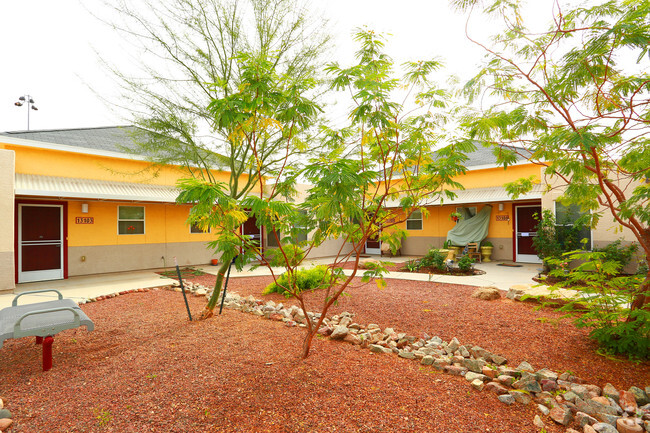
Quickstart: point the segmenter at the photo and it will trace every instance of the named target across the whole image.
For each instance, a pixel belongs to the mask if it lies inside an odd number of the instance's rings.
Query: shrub
[[[621,263],[607,259],[607,252],[595,252],[573,251],[558,259],[550,259],[551,264],[559,268],[562,261],[579,260],[583,262],[574,269],[566,272],[560,268],[550,272],[552,276],[562,276],[567,280],[550,287],[552,294],[566,285],[581,291],[583,295],[571,301],[559,309],[574,316],[575,326],[592,328],[590,338],[596,340],[604,352],[610,354],[624,354],[633,359],[650,359],[650,311],[643,309],[631,310],[630,305],[644,280],[644,276],[639,275],[629,276],[620,276]]]
[[[298,293],[308,290],[314,290],[328,287],[336,281],[329,267],[324,265],[320,265],[310,269],[298,269],[294,271],[291,276],[288,272],[281,274],[276,281],[270,284],[264,289],[263,294],[278,293],[282,294],[287,297],[291,296],[290,292],[286,291],[285,288],[293,288]]]
[[[404,264],[405,269],[409,272],[416,272],[420,270],[421,264],[419,260],[409,260]]]
[[[617,240],[600,249],[594,249],[594,252],[600,252],[604,253],[604,257],[603,261],[609,261],[619,263],[621,270],[631,261],[638,249],[638,244],[632,244],[626,247],[621,247],[621,239]]]
[[[463,271],[469,271],[472,267],[472,266],[475,261],[472,257],[471,259],[468,255],[466,255],[459,258],[457,264],[459,269]]]
[[[558,225],[552,210],[544,209],[541,215],[537,214],[534,217],[539,221],[535,228],[537,235],[533,239],[533,244],[547,271],[554,269],[550,259],[559,258],[565,253],[572,251],[584,249],[582,242],[582,236],[581,232],[587,227],[585,218],[580,218],[570,224]]]
[[[278,267],[286,267],[288,265],[293,267],[298,265],[303,260],[305,253],[298,245],[292,244],[287,244],[282,247],[282,251],[280,248],[273,248],[268,250],[267,252],[271,266]],[[284,259],[286,254],[286,260]]]
[[[424,257],[420,259],[420,263],[421,267],[430,267],[436,269],[443,272],[446,268],[445,262],[446,254],[442,253],[437,249],[430,249]]]

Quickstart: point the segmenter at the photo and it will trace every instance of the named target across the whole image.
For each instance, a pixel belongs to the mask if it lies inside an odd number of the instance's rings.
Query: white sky
[[[89,14],[86,8],[96,10],[97,0],[85,0],[83,5],[79,0],[0,0],[0,131],[27,130],[27,108],[13,106],[20,96],[30,94],[39,110],[30,112],[30,130],[119,125],[128,123],[128,119],[113,110],[101,100],[100,95],[109,99],[115,98],[119,92],[111,77],[99,63],[95,50],[127,68],[129,59],[119,51],[116,35],[105,25]],[[379,32],[392,34],[387,45],[387,52],[399,63],[408,60],[426,59],[435,56],[444,57],[448,72],[468,79],[483,55],[481,50],[466,39],[464,32],[465,18],[449,9],[447,0],[313,0],[330,17],[337,45],[334,53],[343,64],[349,63],[356,48],[352,43],[350,36],[354,28],[365,25]],[[551,20],[551,0],[535,0],[533,15],[545,23]],[[480,23],[474,20],[473,32],[488,32],[495,23]]]

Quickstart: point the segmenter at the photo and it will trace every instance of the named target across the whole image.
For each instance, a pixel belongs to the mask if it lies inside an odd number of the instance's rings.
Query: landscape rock
[[[492,379],[494,379],[496,378],[498,374],[497,370],[494,369],[489,367],[490,366],[483,366],[481,373],[486,376]]]
[[[602,390],[602,395],[613,399],[618,403],[619,399],[619,391],[612,385],[613,384],[607,383]]]
[[[471,297],[479,299],[489,301],[500,299],[501,295],[499,289],[495,287],[487,286],[489,287],[481,287],[475,290]]]
[[[611,424],[605,423],[597,423],[592,426],[595,431],[599,433],[618,433],[615,427],[614,428]]]
[[[503,385],[508,386],[512,386],[516,379],[514,377],[506,375],[500,375],[497,377],[497,381]]]
[[[534,426],[540,429],[545,429],[546,427],[544,423],[540,417],[538,416],[540,415],[535,415],[533,422]]]
[[[531,364],[525,361],[524,361],[517,366],[517,370],[523,371],[534,372],[534,368],[531,365]]]
[[[333,330],[330,336],[331,339],[336,340],[342,340],[348,335],[349,331],[348,327],[337,325]]]
[[[483,380],[476,378],[471,382],[471,386],[476,389],[480,391],[483,390],[484,386],[485,386]]]
[[[540,404],[538,404],[538,409],[541,413],[545,415],[549,415],[550,411],[549,408],[544,405]]]
[[[565,426],[569,424],[573,420],[573,416],[570,410],[565,406],[558,405],[554,407],[550,410],[550,417],[553,421],[557,423]]]
[[[401,351],[398,352],[398,356],[405,359],[415,359],[415,355],[413,352],[409,352],[401,350]]]
[[[508,394],[503,394],[498,396],[498,399],[502,402],[508,405],[511,405],[515,403],[515,399],[512,395]]]
[[[461,360],[461,365],[471,371],[477,373],[482,373],[483,367],[485,367],[487,363],[484,361],[477,359],[467,359],[465,358]]]
[[[10,428],[13,423],[13,419],[3,418],[1,419],[0,420],[0,432],[3,432],[9,428]]]
[[[540,384],[533,378],[527,378],[525,379],[521,379],[513,383],[512,385],[514,388],[537,393],[542,391]]]
[[[464,375],[467,371],[467,369],[463,367],[454,365],[447,365],[443,367],[443,370],[448,374],[460,376]]]
[[[549,368],[545,368],[540,370],[535,373],[536,377],[540,380],[546,380],[557,381],[558,377],[557,373],[554,372],[548,369]]]
[[[630,414],[634,414],[638,408],[635,395],[629,391],[619,391],[619,404],[622,410]]]
[[[513,300],[520,300],[522,296],[523,296],[525,292],[521,285],[515,285],[510,288],[506,294],[506,298]]]
[[[616,425],[616,430],[620,433],[644,433],[644,428],[639,425],[634,419],[630,418],[618,418]]]
[[[575,419],[577,423],[580,427],[583,427],[588,424],[588,425],[592,425],[597,423],[598,421],[597,419],[583,412],[579,411],[575,414]]]
[[[597,433],[595,429],[590,425],[585,425],[583,428],[583,433]]]
[[[369,347],[370,351],[374,353],[392,353],[392,350],[382,346],[374,344],[370,344]]]
[[[646,392],[638,387],[632,386],[628,391],[634,395],[638,406],[642,406],[647,404],[650,403],[650,399],[648,395],[646,395]]]
[[[496,382],[490,382],[484,386],[487,391],[495,392],[498,395],[508,394],[508,389],[506,388],[502,385]]]
[[[519,403],[525,405],[529,404],[532,400],[532,398],[528,393],[521,391],[516,390],[512,390],[508,393]]]
[[[11,413],[8,409],[4,408],[2,409],[0,409],[0,419],[7,418],[12,418],[12,414]]]

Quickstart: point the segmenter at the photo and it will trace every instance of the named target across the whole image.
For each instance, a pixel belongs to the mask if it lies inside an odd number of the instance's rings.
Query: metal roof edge
[[[124,159],[126,158],[145,161],[148,159],[145,156],[134,154],[102,150],[98,150],[62,144],[39,141],[20,138],[16,138],[6,135],[0,134],[0,143],[34,148],[38,148],[90,155]]]

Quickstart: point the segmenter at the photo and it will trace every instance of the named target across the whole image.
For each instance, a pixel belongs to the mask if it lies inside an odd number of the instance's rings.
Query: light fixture
[[[29,95],[24,95],[26,96],[20,96],[17,101],[14,105],[19,107],[23,106],[24,103],[27,102],[27,129],[29,132],[30,128],[30,110],[38,111],[37,107],[33,105],[35,103],[34,102],[33,98]]]
[[[82,203],[81,206],[81,212],[84,213],[88,213],[89,209],[88,203]]]
[[[498,209],[499,211],[503,211],[504,209],[504,205],[503,203],[499,203],[498,205]]]

